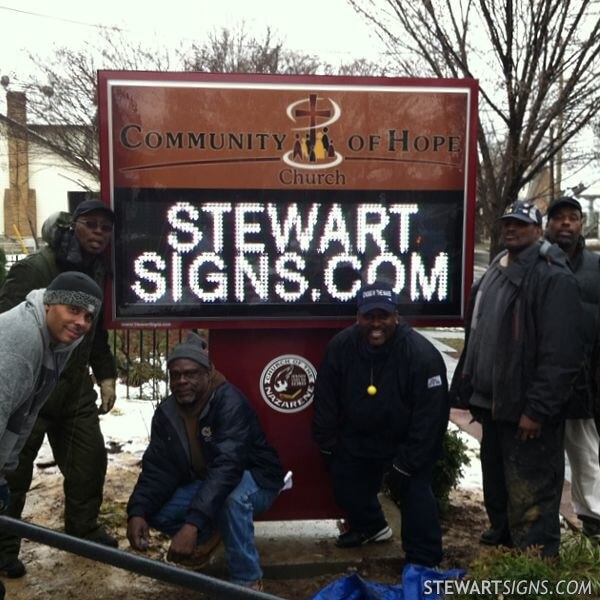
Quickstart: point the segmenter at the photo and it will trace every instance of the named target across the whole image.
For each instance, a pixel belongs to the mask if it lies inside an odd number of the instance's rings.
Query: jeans
[[[218,513],[216,525],[224,544],[231,579],[233,583],[244,585],[260,580],[263,574],[259,562],[259,556],[255,545],[253,516],[267,510],[278,496],[279,490],[266,489],[258,487],[249,471],[244,471],[241,481],[225,500],[225,504]],[[179,487],[169,501],[149,521],[150,526],[171,536],[178,532],[185,523],[188,509],[193,498],[201,488],[204,481],[198,480],[187,485]],[[209,538],[214,530],[198,531],[198,543],[201,544]]]

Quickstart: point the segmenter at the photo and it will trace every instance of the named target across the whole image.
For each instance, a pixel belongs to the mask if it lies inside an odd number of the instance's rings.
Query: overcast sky
[[[26,74],[28,68],[27,51],[43,54],[50,52],[54,45],[68,45],[79,46],[96,33],[98,26],[116,26],[131,34],[136,40],[142,39],[152,43],[157,39],[174,47],[181,41],[202,41],[207,32],[244,23],[247,30],[261,34],[270,26],[287,48],[317,55],[322,59],[335,64],[364,56],[376,60],[381,44],[368,26],[344,0],[162,0],[79,0],[0,0],[0,74],[18,78]]]

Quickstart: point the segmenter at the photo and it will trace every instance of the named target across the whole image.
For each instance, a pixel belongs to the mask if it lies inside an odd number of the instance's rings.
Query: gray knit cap
[[[196,362],[205,368],[210,369],[212,364],[209,358],[207,342],[196,333],[190,332],[186,341],[176,345],[167,360],[167,368],[172,361],[179,359],[188,359]]]
[[[95,315],[98,313],[102,303],[103,295],[102,291],[96,282],[84,273],[73,271],[62,272],[50,282],[45,291],[43,297],[43,303],[49,305],[62,304],[66,305],[77,306]]]

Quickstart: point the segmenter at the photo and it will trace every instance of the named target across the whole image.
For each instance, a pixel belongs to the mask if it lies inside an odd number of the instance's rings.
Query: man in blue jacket
[[[273,503],[283,485],[283,470],[276,451],[268,444],[256,414],[245,397],[216,370],[210,360],[204,340],[194,333],[190,333],[186,342],[176,346],[167,361],[172,394],[160,404],[153,418],[150,443],[143,457],[141,474],[129,501],[127,536],[133,548],[144,551],[148,546],[150,526],[172,536],[168,559],[199,566],[218,543],[220,535],[224,543],[231,579],[234,583],[258,590],[262,589],[262,573],[254,538],[253,515],[266,511]]]
[[[431,489],[432,476],[448,421],[449,410],[446,370],[442,357],[432,344],[402,321],[397,311],[398,300],[390,285],[383,282],[375,282],[359,291],[357,302],[357,323],[338,333],[329,343],[316,380],[313,427],[313,436],[327,462],[336,501],[346,515],[347,530],[336,541],[337,547],[348,548],[387,540],[393,537],[377,497],[386,472],[391,490],[399,503],[402,516],[402,541],[407,561],[428,566],[436,566],[442,560],[442,537],[436,502]]]

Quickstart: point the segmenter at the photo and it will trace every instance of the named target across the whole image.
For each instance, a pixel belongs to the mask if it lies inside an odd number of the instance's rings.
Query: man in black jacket
[[[573,197],[563,196],[552,201],[548,208],[545,235],[549,241],[558,245],[567,255],[580,289],[583,309],[587,379],[581,389],[577,405],[570,410],[565,426],[565,445],[571,469],[571,493],[575,511],[583,524],[583,533],[600,540],[600,464],[598,458],[600,438],[593,416],[597,412],[598,388],[592,374],[597,367],[598,333],[600,298],[600,257],[586,248],[582,233],[584,218],[581,204]]]
[[[314,407],[313,436],[327,462],[336,501],[345,513],[348,530],[340,535],[335,543],[338,547],[347,548],[390,539],[392,535],[377,497],[386,473],[390,487],[400,505],[402,516],[402,541],[407,561],[428,566],[436,566],[442,560],[442,538],[436,502],[431,489],[433,470],[440,453],[443,436],[447,426],[449,411],[445,365],[440,354],[429,341],[402,322],[397,311],[398,298],[388,283],[376,282],[359,291],[357,303],[357,323],[338,333],[329,343],[316,382]]]
[[[481,457],[485,506],[492,528],[482,534],[482,543],[514,545],[519,548],[541,546],[544,557],[557,556],[560,542],[559,510],[564,474],[564,418],[566,405],[583,362],[582,310],[578,288],[563,251],[547,242],[540,242],[542,219],[541,213],[533,203],[518,201],[508,207],[501,219],[503,241],[506,250],[496,257],[472,293],[472,314],[466,326],[468,340],[455,373],[452,389],[460,391],[476,419],[482,424]]]
[[[258,590],[262,589],[262,573],[254,538],[253,515],[268,510],[283,487],[283,470],[276,452],[268,443],[256,414],[245,397],[216,370],[209,359],[204,340],[191,332],[186,342],[176,346],[167,362],[172,394],[160,404],[153,418],[150,443],[143,457],[142,470],[127,507],[128,519],[127,536],[133,548],[144,551],[148,547],[149,527],[153,527],[172,536],[168,559],[200,566],[217,544],[221,535],[224,543],[232,582]]]

